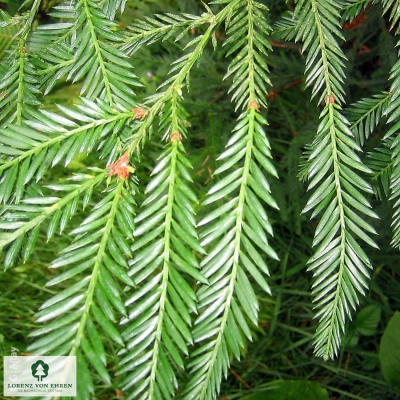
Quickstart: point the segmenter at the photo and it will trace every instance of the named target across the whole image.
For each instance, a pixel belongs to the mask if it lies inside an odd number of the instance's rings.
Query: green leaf
[[[376,305],[369,305],[358,312],[355,322],[357,330],[361,335],[370,336],[375,334],[379,323],[381,318],[381,308]]]
[[[400,312],[396,311],[388,323],[381,338],[379,353],[379,356],[382,372],[385,379],[389,384],[396,387],[400,387]]]

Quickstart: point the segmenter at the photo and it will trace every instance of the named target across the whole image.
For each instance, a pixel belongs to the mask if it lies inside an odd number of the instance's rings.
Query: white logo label
[[[31,397],[35,396],[76,396],[76,356],[6,356],[4,359],[4,396],[22,397],[25,396]]]

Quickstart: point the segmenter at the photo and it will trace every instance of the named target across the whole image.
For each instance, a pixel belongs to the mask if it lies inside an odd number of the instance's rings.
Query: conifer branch
[[[4,125],[13,122],[18,125],[22,125],[23,117],[26,117],[27,111],[33,106],[37,106],[41,103],[36,99],[36,95],[39,91],[35,77],[36,73],[35,69],[31,63],[27,48],[27,40],[32,28],[32,24],[40,6],[41,0],[35,0],[32,5],[31,10],[19,18],[15,19],[10,19],[3,25],[15,23],[24,24],[14,36],[12,40],[14,43],[10,54],[2,64],[7,70],[0,83],[0,111],[0,124]]]
[[[282,39],[289,41],[294,39],[296,35],[297,20],[291,11],[289,12],[274,24],[273,29],[273,34]]]
[[[350,129],[354,134],[357,143],[362,147],[366,141],[379,123],[382,116],[384,116],[387,108],[391,100],[392,94],[389,92],[383,92],[383,93],[374,95],[372,98],[367,98],[360,100],[354,104],[353,104],[345,111],[351,125]]]
[[[358,191],[372,192],[370,185],[358,175],[357,171],[371,173],[370,169],[363,165],[355,151],[361,150],[354,140],[347,119],[342,115],[341,108],[337,103],[343,101],[344,56],[334,36],[341,38],[339,18],[339,4],[330,2],[320,3],[313,0],[299,0],[294,14],[298,16],[297,38],[304,40],[303,50],[309,49],[306,63],[307,85],[313,84],[312,97],[322,88],[322,95],[319,101],[325,100],[325,107],[320,116],[321,122],[308,159],[308,174],[310,181],[308,189],[318,187],[311,196],[303,212],[314,209],[312,218],[323,213],[316,230],[313,246],[318,246],[314,255],[309,261],[309,271],[313,271],[315,281],[312,286],[315,308],[320,308],[315,317],[320,321],[315,336],[315,354],[325,359],[334,358],[338,353],[341,337],[345,330],[346,317],[351,318],[351,309],[355,309],[359,301],[359,294],[364,294],[369,276],[368,269],[372,268],[367,256],[354,239],[354,235],[372,246],[377,247],[370,235],[376,233],[375,229],[358,215],[355,210],[371,217],[377,218],[366,198]]]
[[[390,12],[389,17],[389,21],[390,19],[392,29],[396,28],[395,32],[398,36],[400,32],[400,27],[398,26],[398,22],[400,19],[400,15],[398,7],[399,7],[399,1],[397,0],[382,0],[383,10],[383,14],[388,13]]]
[[[400,248],[400,174],[399,170],[400,160],[400,135],[398,132],[400,125],[400,60],[397,60],[391,71],[389,78],[392,80],[390,91],[391,94],[390,101],[384,113],[388,118],[386,123],[395,123],[388,131],[383,139],[385,144],[390,147],[392,154],[392,163],[393,167],[390,182],[391,195],[390,199],[395,201],[393,206],[394,212],[392,223],[393,235],[392,246]],[[389,18],[393,30],[396,25],[395,35],[399,37],[400,31],[398,24],[400,16],[398,10],[400,6],[398,0],[383,0],[383,13],[390,12]],[[400,46],[400,41],[395,45]],[[398,51],[398,56],[400,55],[400,51]],[[395,135],[394,139],[391,137]]]
[[[97,62],[99,66],[98,71],[101,71],[102,79],[104,83],[105,89],[105,96],[107,100],[108,104],[113,105],[114,103],[108,71],[106,67],[106,61],[103,56],[99,41],[97,36],[96,29],[92,21],[92,11],[89,6],[89,1],[83,0],[83,6],[86,17],[87,22],[90,32],[90,41],[94,47],[94,51],[97,58]]]
[[[119,136],[123,136],[125,130],[132,122],[133,111],[122,110],[118,111],[109,107],[106,103],[99,101],[95,103],[83,98],[83,104],[79,105],[74,109],[70,109],[64,106],[58,106],[65,116],[44,110],[40,111],[29,110],[30,119],[25,121],[23,126],[12,124],[0,129],[0,148],[4,155],[11,156],[0,165],[0,174],[3,179],[3,189],[0,193],[0,202],[7,203],[10,199],[17,204],[23,196],[25,186],[35,177],[38,182],[50,166],[54,166],[63,160],[67,166],[77,154],[93,151],[97,145],[97,149],[102,148],[101,157],[109,156],[110,162],[122,149],[118,144]]]
[[[127,301],[129,316],[121,322],[129,324],[123,334],[127,344],[121,363],[120,373],[130,372],[122,381],[123,391],[132,388],[127,399],[167,399],[174,395],[177,386],[175,374],[176,367],[183,369],[184,365],[181,353],[188,355],[187,343],[193,343],[189,328],[192,319],[186,308],[196,313],[195,296],[184,276],[186,274],[202,282],[208,282],[198,271],[199,265],[191,250],[203,253],[203,249],[198,244],[192,203],[198,201],[185,181],[191,181],[190,174],[186,167],[192,168],[185,157],[181,141],[186,132],[186,113],[182,107],[180,93],[176,90],[171,93],[172,99],[165,105],[161,119],[160,129],[166,130],[164,137],[170,139],[153,172],[153,177],[146,189],[148,196],[143,205],[145,207],[135,220],[138,225],[134,233],[134,237],[139,237],[132,246],[132,251],[136,254],[130,262],[131,266],[130,274],[139,287]]]
[[[123,340],[115,326],[117,319],[114,310],[126,317],[126,312],[120,295],[121,291],[117,283],[117,279],[128,285],[134,285],[125,270],[128,265],[126,259],[120,252],[126,252],[130,255],[129,243],[126,238],[131,237],[132,219],[126,216],[127,211],[131,212],[135,202],[133,197],[135,188],[132,180],[120,179],[107,190],[108,194],[95,206],[90,214],[79,227],[70,232],[76,237],[74,242],[62,251],[58,258],[50,265],[51,269],[69,267],[65,272],[48,282],[47,286],[52,286],[85,271],[91,270],[83,279],[59,293],[44,303],[36,317],[39,323],[55,320],[34,332],[31,336],[43,336],[28,347],[36,354],[67,354],[78,357],[78,363],[81,363],[80,373],[86,374],[85,380],[78,381],[78,391],[81,398],[86,398],[93,389],[93,380],[89,373],[88,364],[92,366],[103,381],[108,385],[112,382],[106,367],[107,363],[106,354],[99,335],[99,328],[119,346],[124,346]],[[125,165],[119,168],[129,168]],[[104,179],[104,173],[100,175]]]
[[[0,249],[13,242],[37,227],[44,221],[52,216],[56,213],[60,213],[63,208],[75,201],[81,194],[99,184],[105,178],[105,172],[93,178],[89,179],[81,185],[70,185],[65,187],[75,189],[61,199],[57,197],[29,198],[22,200],[23,205],[9,205],[4,209],[8,210],[19,211],[21,220],[17,222],[12,216],[12,214],[6,214],[1,218],[0,229],[14,230],[13,233],[2,234],[0,237]],[[53,185],[52,188],[56,190],[65,188],[61,186]],[[11,263],[6,263],[5,268],[11,267]],[[52,233],[47,235],[50,240]],[[29,221],[25,221],[25,219],[32,217]],[[32,249],[35,243],[31,243]],[[64,227],[59,230],[62,232]],[[43,205],[49,205],[44,208]],[[74,215],[75,210],[71,215]],[[27,256],[24,260],[26,262]]]
[[[267,69],[264,57],[270,49],[268,42],[259,35],[258,28],[265,34],[270,29],[261,10],[267,10],[265,6],[252,0],[245,0],[238,3],[229,19],[227,44],[232,46],[229,54],[239,49],[239,56],[231,63],[227,75],[234,74],[233,88],[237,89],[233,97],[238,107],[246,105],[247,109],[241,115],[226,149],[219,158],[225,162],[214,172],[214,176],[224,171],[232,171],[211,188],[203,206],[225,198],[225,204],[212,211],[201,220],[199,226],[206,226],[200,236],[202,246],[213,244],[208,254],[201,262],[203,273],[210,283],[209,287],[204,285],[197,292],[200,312],[192,332],[195,342],[200,343],[190,364],[192,377],[186,389],[185,399],[213,399],[217,396],[222,378],[227,376],[231,353],[238,359],[244,346],[244,336],[251,340],[251,332],[242,312],[248,317],[252,324],[256,325],[258,317],[258,303],[247,276],[247,272],[266,292],[270,293],[270,288],[263,275],[270,272],[264,260],[257,252],[258,248],[270,257],[277,260],[278,256],[268,243],[267,234],[272,234],[272,229],[261,201],[274,208],[279,208],[270,194],[269,185],[261,169],[276,177],[276,170],[268,159],[271,155],[268,141],[262,127],[267,122],[259,113],[260,104],[265,104],[266,86],[261,83]],[[238,30],[234,23],[242,21]]]
[[[210,14],[204,13],[200,16],[197,16],[188,14],[176,15],[169,13],[164,15],[156,13],[155,18],[148,18],[143,21],[138,21],[132,26],[128,26],[128,31],[121,49],[127,52],[127,54],[131,55],[137,51],[142,45],[150,45],[159,40],[165,41],[169,39],[170,37],[175,36],[175,41],[177,41],[186,33],[190,30],[210,22]]]
[[[204,34],[196,38],[187,44],[185,49],[195,46],[193,50],[173,63],[174,67],[171,69],[170,74],[178,70],[180,71],[165,81],[158,89],[168,85],[168,88],[164,91],[147,98],[144,104],[152,104],[151,107],[144,109],[144,119],[138,123],[137,130],[128,141],[127,151],[131,154],[136,151],[139,152],[145,138],[151,128],[155,118],[160,113],[167,102],[173,97],[173,93],[177,92],[181,97],[183,88],[188,88],[190,72],[195,63],[200,61],[204,50],[211,38],[216,27],[227,18],[240,0],[234,0],[216,15],[211,13],[207,14],[208,21],[210,25]]]
[[[195,342],[209,340],[196,351],[196,358],[190,363],[192,378],[187,388],[186,399],[211,399],[216,397],[222,377],[226,375],[230,363],[228,351],[238,358],[244,345],[242,333],[251,340],[250,329],[242,314],[241,307],[252,324],[257,324],[258,314],[257,300],[246,275],[248,272],[264,290],[270,293],[270,289],[262,274],[270,274],[267,265],[262,258],[256,255],[255,245],[273,259],[279,258],[268,243],[266,233],[272,234],[272,229],[258,196],[271,207],[278,208],[264,184],[266,180],[260,181],[260,171],[253,159],[254,157],[268,172],[277,175],[264,152],[269,147],[263,147],[268,143],[262,132],[261,124],[263,120],[254,106],[243,114],[236,128],[234,137],[241,145],[236,154],[227,160],[215,173],[225,170],[226,166],[234,161],[243,163],[243,167],[235,170],[211,189],[204,204],[209,204],[238,190],[238,194],[223,206],[219,207],[200,221],[199,225],[206,225],[207,229],[201,235],[203,247],[211,242],[216,241],[214,245],[201,263],[203,273],[210,282],[210,286],[204,286],[198,291],[200,315],[196,321],[193,333]],[[232,144],[220,158],[225,158],[225,154],[231,153],[236,146]],[[223,210],[223,219],[218,218]]]
[[[122,42],[122,35],[113,29],[118,25],[104,13],[99,0],[82,0],[75,3],[56,7],[56,11],[53,15],[68,19],[73,22],[64,23],[64,22],[42,27],[40,34],[51,43],[38,52],[36,61],[41,77],[41,83],[44,88],[44,94],[48,93],[59,79],[65,76],[75,82],[83,79],[81,94],[92,100],[100,98],[112,106],[123,103],[125,107],[134,107],[132,99],[135,94],[132,87],[141,86],[132,70],[131,64],[126,60],[128,56],[114,45]],[[110,5],[105,4],[108,10]]]
[[[391,165],[393,165],[392,170],[390,182],[391,195],[390,199],[395,201],[393,206],[394,212],[391,225],[393,230],[393,238],[391,243],[393,247],[400,248],[400,143],[400,134],[398,134],[391,146],[392,152],[393,150]]]
[[[368,154],[368,157],[366,161],[366,165],[373,171],[373,175],[371,177],[371,184],[374,190],[376,197],[381,200],[385,197],[390,197],[391,178],[395,162],[392,158],[392,151],[389,144],[385,144],[381,147],[378,147]]]
[[[348,1],[344,2],[342,8],[343,12],[342,16],[342,20],[352,22],[362,11],[362,10],[366,9],[368,5],[372,3],[372,4],[377,2],[377,0],[346,0]]]

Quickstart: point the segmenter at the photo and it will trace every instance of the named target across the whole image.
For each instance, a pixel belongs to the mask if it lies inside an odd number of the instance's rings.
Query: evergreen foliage
[[[200,13],[157,13],[134,21],[123,29],[118,19],[130,3],[125,0],[73,0],[55,1],[47,22],[40,24],[41,0],[27,0],[15,16],[0,11],[0,203],[0,256],[5,270],[29,261],[43,235],[49,243],[66,236],[69,241],[48,267],[61,271],[46,282],[53,294],[34,316],[39,327],[30,334],[33,339],[28,351],[40,355],[76,355],[79,373],[78,399],[91,399],[97,384],[111,385],[116,375],[126,399],[171,399],[177,394],[183,399],[215,400],[234,358],[240,359],[257,333],[260,312],[259,289],[271,296],[271,266],[287,256],[277,250],[285,235],[274,235],[276,220],[290,220],[279,187],[287,180],[294,197],[302,193],[294,172],[309,183],[303,213],[310,212],[315,224],[313,250],[307,265],[313,277],[310,287],[315,311],[314,354],[326,360],[337,358],[347,325],[368,289],[373,266],[368,253],[376,244],[378,212],[372,208],[374,192],[379,201],[387,197],[393,202],[392,247],[400,248],[400,58],[392,65],[387,88],[349,104],[345,24],[350,24],[373,6],[390,21],[390,36],[399,36],[399,0],[296,0],[294,8],[275,20],[264,0],[218,0],[203,5]],[[278,178],[272,134],[278,124],[268,112],[275,95],[271,88],[278,81],[272,44],[300,49],[304,57],[304,85],[313,119],[308,145],[298,139],[287,153],[289,175]],[[221,132],[213,133],[211,142],[227,139],[215,161],[211,186],[200,185],[193,171],[198,156],[190,144],[196,113],[192,104],[209,110],[209,117],[222,111],[235,124],[229,133],[220,114],[216,116]],[[145,80],[134,73],[134,59],[141,50],[156,44],[179,47],[180,56],[170,60],[168,75],[155,92],[143,94]],[[193,94],[200,89],[193,81],[204,63],[215,63],[224,73],[223,82],[214,83],[234,103],[228,107],[195,103]],[[73,102],[49,106],[44,103],[59,87],[79,87]],[[65,169],[81,158],[96,163],[66,177]],[[372,149],[367,146],[377,131],[385,133],[380,145]],[[293,211],[296,231],[300,231],[299,200]],[[292,61],[283,54],[280,61],[292,76]],[[59,167],[65,176],[53,182],[51,171]],[[118,355],[116,368],[110,368],[110,350]],[[201,156],[216,155],[221,146],[215,145]],[[202,76],[202,81],[212,87],[213,78]],[[304,146],[302,163],[296,150]],[[293,116],[281,112],[280,117],[291,121]],[[279,87],[290,88],[290,80]]]

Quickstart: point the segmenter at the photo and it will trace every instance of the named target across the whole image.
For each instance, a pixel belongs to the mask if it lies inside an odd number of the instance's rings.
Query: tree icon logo
[[[49,365],[45,363],[41,360],[38,360],[37,362],[31,365],[32,375],[34,377],[38,379],[38,381],[42,381],[42,379],[48,376]]]

